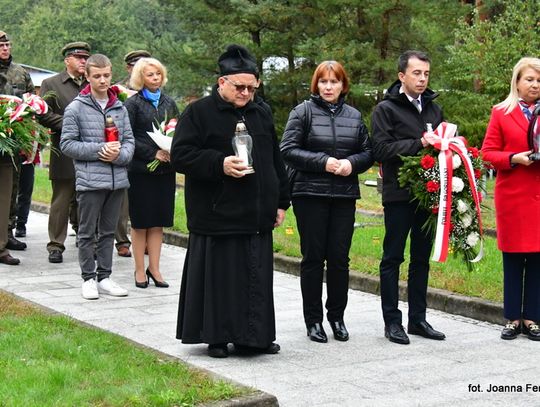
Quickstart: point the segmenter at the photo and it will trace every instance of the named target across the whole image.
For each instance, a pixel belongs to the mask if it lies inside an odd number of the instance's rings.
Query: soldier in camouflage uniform
[[[5,77],[8,85],[11,89],[11,93],[16,96],[21,97],[25,93],[34,93],[35,89],[29,74],[22,66],[13,62],[11,52],[11,40],[5,32],[0,31],[0,75]],[[16,202],[19,186],[19,176],[22,162],[24,158],[23,156],[13,157],[16,164],[16,168],[13,172],[13,179],[11,199],[9,219],[7,249],[16,250],[23,250],[27,247],[26,243],[17,240],[13,235],[13,228],[15,228],[17,206]]]

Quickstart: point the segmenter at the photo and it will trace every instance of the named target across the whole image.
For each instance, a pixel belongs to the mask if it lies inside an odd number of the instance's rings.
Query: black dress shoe
[[[327,336],[323,328],[321,323],[316,323],[307,327],[307,336],[308,336],[310,340],[321,343],[325,343],[328,341]]]
[[[20,259],[12,257],[10,254],[6,254],[6,255],[0,257],[0,263],[2,263],[8,265],[16,265],[20,264]]]
[[[48,259],[50,263],[62,263],[63,261],[63,255],[61,251],[59,250],[52,250],[49,254]]]
[[[389,339],[392,342],[400,344],[409,344],[410,341],[402,325],[401,324],[393,323],[385,326],[385,337]]]
[[[522,325],[522,333],[526,335],[530,340],[539,341],[540,341],[540,328],[538,324],[536,323],[532,323],[527,326],[524,322]]]
[[[15,233],[15,237],[26,237],[26,228],[24,227],[17,227]]]
[[[429,339],[440,340],[445,340],[445,334],[441,332],[437,331],[426,321],[422,321],[417,323],[409,323],[408,328],[408,334],[419,335]]]
[[[217,344],[209,344],[208,347],[208,354],[210,357],[217,358],[227,358],[229,355],[227,344],[228,343],[221,343]]]
[[[521,332],[521,324],[515,325],[512,321],[508,321],[503,329],[501,333],[501,339],[507,340],[511,340],[516,338]]]
[[[8,237],[8,241],[6,245],[6,248],[10,250],[14,250],[19,251],[25,250],[27,248],[27,244],[16,239],[17,238],[12,237]]]
[[[235,342],[234,346],[237,353],[242,354],[277,354],[280,350],[280,345],[272,342],[269,346],[262,348],[243,345],[237,344]]]
[[[348,341],[349,337],[349,334],[347,330],[343,321],[339,321],[331,322],[329,321],[331,328],[333,332],[334,338],[335,339],[339,341],[344,341],[342,342]]]

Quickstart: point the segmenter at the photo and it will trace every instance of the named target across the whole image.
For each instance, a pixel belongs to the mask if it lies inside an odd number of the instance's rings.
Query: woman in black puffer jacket
[[[162,92],[162,88],[167,82],[167,70],[158,60],[151,58],[140,58],[133,68],[130,80],[130,87],[139,91],[125,102],[135,139],[135,152],[128,172],[130,187],[128,191],[132,244],[135,266],[135,285],[139,288],[147,288],[151,278],[157,287],[168,287],[161,274],[159,261],[163,236],[163,227],[173,226],[175,190],[176,192],[175,172],[170,163],[170,152],[160,148],[147,133],[163,122],[178,118],[179,112],[174,100]],[[147,165],[157,159],[160,163],[151,171]],[[145,269],[144,256],[146,247],[150,265]]]
[[[349,89],[349,81],[343,66],[335,61],[325,61],[316,68],[311,81],[311,98],[294,108],[290,114],[280,147],[285,162],[289,168],[293,207],[301,240],[301,283],[304,317],[309,338],[317,342],[327,342],[327,337],[323,328],[322,287],[325,261],[327,276],[327,317],[336,340],[347,341],[349,336],[343,320],[344,311],[346,306],[349,277],[349,252],[354,228],[355,204],[360,195],[358,175],[371,167],[373,163],[371,147],[367,129],[358,110],[344,103],[345,96]]]

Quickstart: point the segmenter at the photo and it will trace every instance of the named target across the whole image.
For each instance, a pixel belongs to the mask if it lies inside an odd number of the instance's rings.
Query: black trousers
[[[328,321],[342,321],[348,298],[349,270],[349,252],[354,229],[355,199],[340,199],[320,197],[295,197],[292,201],[294,211],[300,236],[302,257],[301,266],[301,288],[303,300],[303,309],[305,322],[307,326],[323,321],[322,292],[324,269],[326,263],[327,301],[326,300],[327,317]]]
[[[508,320],[516,320],[523,319],[535,321],[540,321],[540,253],[511,253],[503,252],[504,288],[504,317]]]
[[[17,209],[16,216],[17,214],[16,227],[24,229],[27,222],[30,209],[34,183],[34,177],[35,171],[34,164],[22,164],[19,177],[19,187],[17,199]]]
[[[427,211],[418,209],[416,204],[405,202],[393,202],[384,204],[385,236],[383,246],[383,256],[380,265],[380,283],[383,317],[386,325],[393,323],[402,324],[402,314],[398,307],[399,293],[399,269],[404,260],[404,252],[407,239],[410,232],[410,260],[408,272],[408,304],[409,308],[408,319],[410,324],[425,320],[426,314],[426,298],[429,269],[429,258],[433,243],[433,236],[421,229],[429,216]]]
[[[15,165],[13,173],[12,189],[10,205],[9,221],[8,230],[8,236],[13,237],[12,229],[16,228],[17,210],[17,200],[19,188],[19,183],[21,172],[21,168],[23,160],[23,156],[17,155],[13,158]]]

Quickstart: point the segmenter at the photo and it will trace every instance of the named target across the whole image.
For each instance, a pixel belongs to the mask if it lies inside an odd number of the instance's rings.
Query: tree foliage
[[[169,68],[168,92],[176,97],[201,97],[216,80],[217,58],[228,44],[236,42],[247,46],[257,58],[264,86],[258,91],[273,107],[278,132],[284,127],[290,108],[309,96],[309,83],[315,66],[323,60],[337,60],[343,63],[352,79],[348,102],[359,108],[368,120],[372,108],[383,96],[383,92],[397,77],[396,61],[399,54],[407,49],[422,49],[432,56],[432,78],[430,86],[442,93],[439,102],[443,105],[447,119],[459,124],[463,134],[475,137],[475,145],[481,141],[491,105],[505,96],[513,64],[523,55],[536,55],[540,16],[538,2],[511,2],[500,0],[386,0],[171,0],[74,0],[67,2],[59,0],[0,0],[1,28],[13,37],[15,61],[56,70],[64,68],[60,50],[65,43],[80,40],[89,42],[94,52],[104,53],[112,59],[115,80],[125,76],[123,56],[133,49],[147,49]]]
[[[513,66],[524,56],[538,56],[538,47],[540,35],[540,2],[491,2],[494,12],[488,20],[481,20],[476,9],[470,24],[464,21],[455,30],[455,43],[448,46],[449,55],[446,62],[444,78],[450,91],[444,96],[447,100],[445,101],[446,111],[451,113],[455,120],[477,146],[481,143],[489,117],[491,106],[505,98],[509,91]]]

